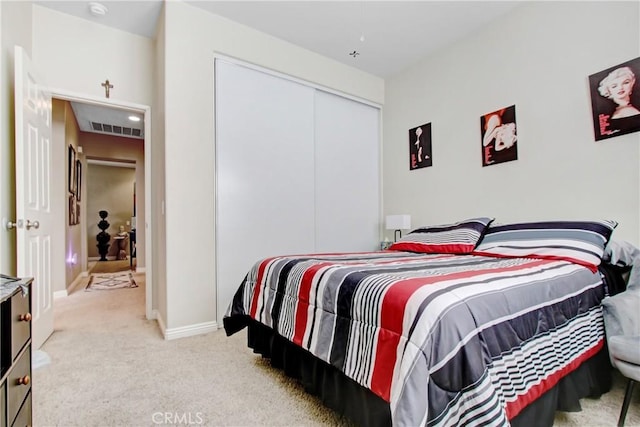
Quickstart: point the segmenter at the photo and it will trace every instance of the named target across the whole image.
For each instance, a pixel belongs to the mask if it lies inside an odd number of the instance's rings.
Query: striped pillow
[[[494,218],[482,217],[470,219],[452,224],[423,227],[414,230],[391,245],[388,250],[408,251],[422,253],[436,253],[467,254],[472,252],[487,228]]]
[[[595,272],[602,259],[603,253],[613,231],[618,224],[614,221],[549,221],[545,222],[515,223],[491,226],[473,254],[478,255],[505,257],[522,257],[565,260],[588,267]]]

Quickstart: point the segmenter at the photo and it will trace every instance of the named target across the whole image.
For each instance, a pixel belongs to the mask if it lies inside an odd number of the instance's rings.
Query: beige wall
[[[78,227],[69,225],[69,198],[70,194],[68,188],[68,146],[72,145],[77,152],[79,130],[69,103],[61,100],[53,99],[52,104],[52,165],[62,165],[62,167],[53,167],[51,172],[52,210],[52,219],[55,225],[52,230],[52,238],[55,242],[64,241],[64,252],[52,251],[52,277],[62,279],[53,281],[53,292],[64,292],[69,286],[86,268],[86,263],[83,262],[82,233]]]
[[[165,2],[165,75],[164,80],[165,132],[166,226],[167,328],[171,330],[198,325],[204,328],[215,325],[216,315],[215,228],[215,183],[214,72],[214,53],[220,53],[278,71],[352,95],[376,102],[382,102],[384,98],[384,83],[382,79],[228,20],[182,2]],[[194,251],[194,241],[199,246]]]
[[[119,249],[114,238],[119,232],[119,227],[123,226],[125,231],[131,231],[131,218],[133,214],[135,177],[135,167],[122,167],[93,164],[89,161],[87,165],[86,173],[87,197],[86,201],[87,211],[87,218],[86,222],[88,257],[100,257],[97,245],[97,236],[101,231],[97,223],[101,221],[99,212],[103,210],[108,212],[106,219],[110,226],[105,231],[111,235],[107,256],[115,258]],[[128,245],[125,251],[129,252]]]
[[[383,189],[385,214],[400,213],[412,214],[412,226],[443,223],[474,216],[495,216],[500,221],[555,219],[614,219],[621,223],[613,236],[638,244],[640,229],[639,174],[640,132],[594,142],[588,81],[589,75],[640,56],[639,2],[531,2],[518,7],[493,24],[424,60],[387,81],[383,123],[384,135]],[[518,160],[486,167],[481,166],[480,115],[515,104],[518,130]],[[433,130],[433,167],[409,171],[408,130],[431,121]]]
[[[153,95],[153,55],[153,40],[145,37],[112,28],[33,4],[33,62],[45,75],[50,88],[63,89],[85,95],[104,97],[104,89],[100,84],[108,78],[114,86],[111,90],[111,98],[151,106]]]
[[[114,86],[111,93],[111,100],[150,106],[153,99],[153,91],[155,75],[153,64],[154,58],[154,43],[152,39],[114,29],[52,10],[38,5],[33,5],[33,63],[45,74],[50,87],[70,93],[99,97],[104,97],[104,90],[100,85],[107,77]],[[138,243],[144,242],[144,224],[138,224]],[[137,175],[136,182],[144,187],[144,168],[140,167],[142,176]],[[138,257],[139,267],[144,268],[144,258]],[[138,244],[139,251],[144,253],[144,247]],[[144,196],[140,202],[144,207]],[[141,186],[140,195],[144,194]]]
[[[112,99],[153,106],[153,127],[151,134],[159,137],[159,155],[151,154],[154,200],[150,201],[157,219],[157,245],[153,252],[156,266],[152,286],[160,299],[153,302],[169,328],[188,328],[204,324],[213,325],[216,317],[213,222],[214,218],[213,56],[216,52],[242,59],[353,95],[377,102],[383,100],[384,84],[381,79],[180,2],[166,2],[158,32],[160,42],[85,21],[33,4],[33,60],[38,69],[45,70],[50,87],[70,92],[100,97],[104,94],[100,84],[107,76],[113,84]],[[194,240],[203,243],[197,252],[192,251]],[[168,247],[172,253],[163,253]]]
[[[638,55],[638,2],[533,2],[515,10],[498,25],[490,26],[387,81],[383,80],[178,1],[166,2],[156,41],[98,25],[28,3],[1,1],[1,9],[0,162],[0,204],[2,217],[14,212],[12,87],[13,43],[22,44],[45,75],[50,86],[75,93],[104,96],[99,83],[108,77],[114,85],[113,99],[153,106],[153,137],[160,139],[152,157],[154,236],[154,286],[161,286],[153,303],[170,330],[215,322],[215,209],[213,55],[218,52],[379,103],[384,103],[384,212],[413,214],[414,224],[445,221],[474,214],[495,215],[507,221],[515,218],[569,215],[613,217],[621,221],[620,234],[638,242],[638,133],[595,144],[592,136],[585,76]],[[515,103],[517,108],[521,152],[519,161],[483,168],[479,167],[479,115]],[[434,167],[408,173],[406,130],[424,122],[434,122]],[[15,269],[15,244],[10,234],[0,230],[0,266],[6,273]],[[624,33],[615,44],[604,33],[616,34]],[[197,252],[192,248],[195,241],[200,242]]]
[[[155,44],[152,39],[114,29],[55,11],[38,5],[32,5],[33,17],[27,22],[33,26],[33,62],[46,78],[48,84],[54,91],[86,97],[104,98],[104,91],[100,84],[108,77],[115,87],[111,93],[111,101],[123,104],[150,105],[153,101],[155,84]],[[145,224],[138,222],[138,265],[141,269],[145,268],[144,245]],[[86,229],[81,225],[83,236],[80,241],[80,249],[85,256],[79,258],[79,263],[86,263],[87,244]],[[157,181],[155,185],[163,185],[163,174],[164,164],[156,162],[154,167]],[[140,188],[138,199],[140,203],[138,212],[144,214],[144,191]],[[144,168],[140,166],[140,174],[136,178],[137,184],[144,185]],[[153,294],[157,292],[157,285],[153,279],[146,283],[153,288]],[[86,210],[81,207],[81,224],[85,224]],[[83,163],[84,171],[87,163]],[[132,158],[138,159],[135,154]]]
[[[64,222],[66,225],[66,246],[65,250],[66,260],[66,287],[68,288],[73,282],[80,275],[82,271],[86,271],[86,266],[83,233],[82,226],[85,222],[83,213],[85,204],[84,197],[80,196],[80,222],[76,225],[69,225],[69,210],[71,193],[69,192],[67,171],[68,153],[68,146],[72,145],[76,153],[76,160],[80,160],[83,165],[83,171],[86,167],[82,154],[78,151],[80,130],[76,121],[73,111],[69,102],[61,101],[64,108],[64,143],[54,141],[57,147],[64,152],[64,175],[60,181],[64,189],[64,213],[65,211]],[[81,191],[86,192],[85,186],[81,184]],[[74,199],[78,203],[76,196]],[[70,260],[75,259],[75,263]]]
[[[153,244],[151,250],[154,262],[152,266],[152,276],[154,284],[154,288],[152,305],[156,309],[160,319],[167,319],[166,246],[166,236],[164,208],[165,194],[165,179],[164,174],[165,154],[165,104],[164,88],[165,80],[165,8],[163,7],[158,23],[155,44],[155,70],[156,74],[154,90],[154,97],[152,109],[152,121],[154,125],[152,131],[152,142],[154,146],[151,155],[151,179],[154,184],[151,205],[151,213],[153,229]]]
[[[15,221],[15,163],[14,137],[15,133],[14,118],[14,97],[13,93],[14,71],[14,45],[21,45],[30,56],[32,48],[32,12],[30,3],[14,1],[0,1],[0,272],[4,274],[16,274],[16,231],[8,231],[2,226],[6,220]]]

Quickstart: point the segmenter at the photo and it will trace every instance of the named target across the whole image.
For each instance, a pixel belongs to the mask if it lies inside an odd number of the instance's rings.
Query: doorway
[[[151,171],[151,118],[149,106],[97,98],[91,96],[74,94],[59,90],[54,90],[51,94],[53,99],[62,101],[123,111],[140,116],[144,124],[144,136],[142,156],[136,169],[141,169],[136,175],[137,189],[135,214],[127,220],[123,220],[123,226],[129,221],[128,227],[130,232],[132,226],[137,227],[137,233],[135,253],[138,273],[144,273],[146,282],[145,291],[145,312],[147,320],[156,318],[152,305],[153,298],[152,265],[152,258],[151,254],[152,240],[151,196],[152,192]],[[78,232],[80,242],[77,252],[67,253],[67,264],[74,262],[81,264],[81,276],[87,276],[89,271],[88,260],[89,256],[88,245],[87,218],[94,214],[81,208],[78,216],[83,223]],[[118,161],[124,160],[116,155],[102,154],[94,155],[88,158],[83,157],[84,174],[87,175],[87,160]],[[79,196],[87,198],[86,186],[78,192]],[[65,242],[59,242],[56,250],[65,251]],[[59,148],[62,142],[53,140],[55,148]]]

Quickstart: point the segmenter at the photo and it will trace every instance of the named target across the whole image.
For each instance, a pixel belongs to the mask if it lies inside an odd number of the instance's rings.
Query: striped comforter
[[[584,267],[564,261],[521,258],[506,259],[467,255],[441,255],[383,251],[384,252],[285,256],[260,260],[247,274],[225,316],[225,327],[229,335],[241,328],[242,319],[252,318],[270,327],[285,338],[307,350],[390,403],[393,424],[401,426],[433,425],[456,426],[467,424],[505,425],[526,406],[603,347],[604,329],[600,303],[605,294],[601,276]]]

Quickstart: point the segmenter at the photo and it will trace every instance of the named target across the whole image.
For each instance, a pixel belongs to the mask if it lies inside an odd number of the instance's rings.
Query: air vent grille
[[[91,126],[94,131],[102,133],[107,133],[115,135],[119,135],[133,137],[142,138],[142,130],[140,129],[134,128],[115,125],[106,124],[95,122],[91,122]]]

